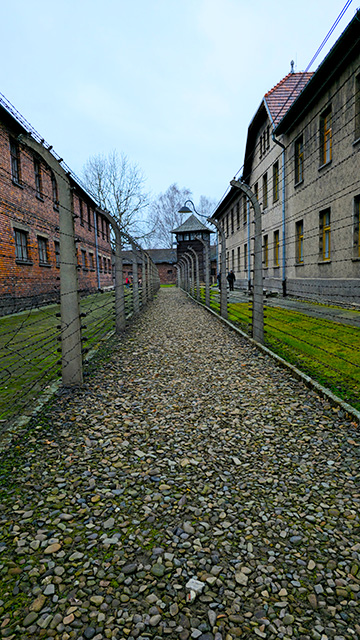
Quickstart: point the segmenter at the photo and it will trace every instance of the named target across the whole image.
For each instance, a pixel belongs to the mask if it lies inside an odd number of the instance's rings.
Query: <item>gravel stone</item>
[[[359,428],[353,419],[293,377],[288,371],[175,288],[161,289],[157,297],[119,338],[113,339],[104,367],[99,362],[79,390],[63,390],[40,418],[33,419],[27,431],[16,437],[0,458],[0,631],[3,638],[30,640],[122,639],[155,640],[163,638],[218,640],[265,638],[269,640],[360,640],[360,501]]]

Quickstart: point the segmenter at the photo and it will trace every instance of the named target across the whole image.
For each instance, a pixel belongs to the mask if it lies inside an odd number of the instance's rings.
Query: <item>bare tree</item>
[[[137,164],[132,164],[124,154],[119,155],[115,149],[106,156],[101,154],[89,158],[83,170],[83,182],[88,191],[104,210],[108,210],[118,221],[123,230],[138,236],[143,236],[141,212],[148,206],[149,196],[144,190],[145,177]]]
[[[190,214],[183,213],[179,213],[185,202],[192,199],[192,192],[186,188],[179,188],[175,182],[168,188],[166,192],[158,195],[151,203],[148,217],[150,226],[153,230],[151,236],[151,242],[154,247],[170,247],[173,239],[170,231],[179,226],[188,218]],[[194,212],[195,217],[198,213],[200,219],[204,216],[210,216],[215,209],[216,203],[205,196],[201,196],[199,204]],[[189,207],[191,210],[191,203]]]

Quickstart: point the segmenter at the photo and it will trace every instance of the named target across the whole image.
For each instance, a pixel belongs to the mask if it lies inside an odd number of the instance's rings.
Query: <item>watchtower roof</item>
[[[206,231],[209,233],[214,233],[200,221],[198,219],[193,213],[184,223],[177,228],[171,231],[171,233],[186,233],[191,232]]]

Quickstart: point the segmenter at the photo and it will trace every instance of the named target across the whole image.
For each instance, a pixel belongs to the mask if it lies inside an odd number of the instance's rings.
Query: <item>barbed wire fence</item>
[[[109,258],[101,258],[92,271],[106,271],[109,282],[111,270],[111,285],[89,295],[85,288],[79,284],[79,274],[84,270],[77,246],[80,241],[75,223],[69,170],[46,146],[32,135],[23,135],[21,142],[24,150],[30,153],[35,152],[56,175],[59,193],[58,214],[58,226],[43,218],[36,210],[8,197],[1,199],[1,215],[8,218],[7,225],[12,219],[24,217],[30,227],[36,227],[39,233],[54,233],[59,241],[55,278],[52,268],[43,270],[47,293],[46,297],[32,295],[33,279],[25,274],[21,281],[10,273],[6,275],[7,304],[15,303],[24,293],[24,309],[15,305],[11,314],[0,317],[0,435],[6,433],[11,437],[12,430],[29,421],[36,412],[39,404],[59,387],[72,388],[82,384],[89,356],[112,335],[121,337],[125,328],[156,294],[160,285],[158,271],[150,257],[129,235],[122,232],[116,220],[107,211],[101,211],[101,215],[107,220],[110,227],[113,247],[111,265]],[[124,242],[132,244],[132,260],[134,276],[131,286],[125,293],[122,256]],[[12,253],[15,257],[15,239],[2,241],[1,258],[6,260]],[[12,179],[2,167],[0,174],[1,185]],[[22,190],[34,188],[23,175]],[[95,240],[90,248],[95,251]],[[2,195],[8,192],[3,188]]]

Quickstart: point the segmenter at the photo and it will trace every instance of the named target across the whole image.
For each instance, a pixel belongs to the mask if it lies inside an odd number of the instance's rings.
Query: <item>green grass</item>
[[[307,316],[301,313],[278,308],[267,307],[264,327],[265,331],[265,345],[289,362],[294,365],[357,409],[360,409],[360,332],[358,328],[334,322]]]
[[[360,332],[358,328],[327,320],[310,317],[302,313],[288,310],[277,307],[267,307],[265,311],[264,326],[265,344],[269,349],[330,390],[335,394],[358,410],[360,410]],[[252,302],[228,304],[228,320],[251,336]],[[219,293],[210,291],[211,308],[220,314],[220,298]],[[204,302],[205,294],[201,290],[201,301]]]
[[[36,399],[38,393],[61,376],[61,367],[60,363],[61,353],[57,350],[61,348],[60,335],[60,318],[55,316],[61,312],[58,304],[0,318],[0,419],[4,421],[16,415],[30,402]],[[83,344],[88,349],[95,347],[108,332],[114,329],[114,292],[97,293],[82,299],[80,303],[81,312],[87,314],[81,321],[85,326],[82,330]],[[125,301],[126,313],[131,311],[131,294],[128,294]]]

